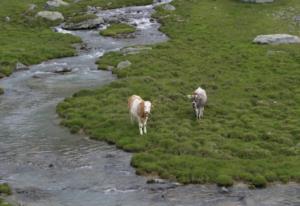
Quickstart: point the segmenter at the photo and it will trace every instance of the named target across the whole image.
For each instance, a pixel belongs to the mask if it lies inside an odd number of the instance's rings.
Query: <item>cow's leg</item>
[[[144,123],[143,127],[144,131],[144,134],[147,134],[147,130],[146,125],[148,124]]]
[[[200,117],[203,117],[204,109],[204,107],[201,107],[200,110]]]
[[[147,123],[147,118],[146,118],[143,124],[144,134],[148,133],[147,132],[147,127],[146,129]]]
[[[139,120],[139,127],[140,135],[143,135],[143,125]]]
[[[130,114],[130,118],[132,125],[134,123],[134,119],[132,114],[130,112],[129,116]]]
[[[197,108],[197,119],[200,119],[201,115],[201,108]]]
[[[195,117],[198,118],[198,109],[196,107],[194,110],[195,113]]]

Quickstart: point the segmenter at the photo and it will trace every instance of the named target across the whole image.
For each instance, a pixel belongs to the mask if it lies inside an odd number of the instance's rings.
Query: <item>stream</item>
[[[11,76],[0,81],[0,87],[5,88],[5,94],[0,97],[0,182],[8,182],[14,190],[12,199],[25,206],[147,206],[171,206],[175,205],[214,206],[280,206],[287,205],[300,206],[300,185],[295,183],[270,185],[267,189],[249,190],[246,185],[240,184],[226,190],[213,185],[194,185],[180,186],[175,183],[164,181],[152,184],[147,184],[147,178],[135,175],[135,170],[130,165],[131,154],[117,149],[113,146],[104,142],[94,141],[83,135],[70,134],[69,130],[59,125],[60,120],[55,111],[56,105],[65,98],[82,89],[93,88],[107,84],[117,78],[108,71],[98,71],[95,61],[105,53],[136,45],[147,45],[168,41],[168,37],[158,30],[160,25],[151,18],[155,4],[154,5],[131,7],[102,11],[96,14],[105,18],[121,18],[125,22],[136,26],[137,30],[134,38],[124,38],[117,39],[100,36],[98,30],[67,31],[60,28],[55,29],[59,32],[68,33],[81,37],[87,49],[78,50],[78,56],[50,60],[31,66],[30,70],[17,72]],[[63,74],[55,74],[55,70],[67,67],[73,71]],[[166,3],[171,1],[166,0],[159,3]]]

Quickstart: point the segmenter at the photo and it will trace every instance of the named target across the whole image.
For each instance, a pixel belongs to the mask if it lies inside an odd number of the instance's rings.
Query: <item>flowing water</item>
[[[21,205],[32,206],[62,206],[100,205],[107,206],[137,206],[210,205],[262,205],[267,206],[300,205],[300,188],[299,184],[276,185],[260,190],[250,190],[242,185],[238,185],[225,192],[216,186],[208,185],[203,186],[199,185],[180,186],[169,182],[163,183],[147,184],[145,177],[135,175],[135,170],[129,166],[131,155],[103,142],[93,141],[82,135],[73,135],[66,129],[59,125],[59,119],[55,112],[55,106],[66,97],[83,88],[92,88],[107,84],[116,78],[109,72],[97,70],[95,61],[106,52],[115,50],[134,45],[146,45],[166,41],[167,37],[158,30],[159,24],[151,18],[154,5],[150,5],[102,11],[96,14],[105,18],[115,18],[120,19],[137,27],[135,38],[117,39],[99,36],[98,30],[80,31],[67,31],[57,27],[57,31],[80,36],[86,45],[87,50],[79,50],[79,56],[51,60],[30,67],[30,70],[14,73],[11,77],[0,80],[0,86],[5,88],[5,94],[0,97],[0,181],[10,183],[15,191],[14,197]],[[54,73],[56,69],[69,67],[73,71],[63,75]]]

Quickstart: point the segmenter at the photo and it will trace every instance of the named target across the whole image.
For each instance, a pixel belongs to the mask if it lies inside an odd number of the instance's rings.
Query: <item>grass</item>
[[[118,37],[125,36],[129,34],[134,33],[136,29],[132,26],[127,24],[121,23],[112,23],[107,29],[100,31],[100,35],[105,36]]]
[[[5,199],[0,198],[0,206],[12,206],[12,205],[4,200]]]
[[[0,194],[11,195],[12,193],[11,189],[8,184],[4,183],[2,184],[0,184]]]
[[[291,15],[291,11],[282,13],[292,7],[295,14],[300,12],[299,0],[279,0],[271,4],[248,4],[233,0],[212,1],[208,0],[175,0],[172,4],[177,7],[176,11],[165,11],[159,8],[155,15],[163,25],[161,29],[170,37],[170,41],[155,46],[146,53],[124,56],[117,53],[106,55],[98,61],[108,65],[127,59],[133,64],[128,68],[114,71],[120,79],[104,87],[94,90],[83,90],[58,105],[57,111],[63,119],[61,124],[70,128],[73,133],[83,129],[91,138],[115,144],[120,148],[134,153],[131,163],[139,174],[152,174],[184,183],[211,183],[230,184],[234,181],[242,181],[259,187],[275,181],[287,182],[292,181],[300,182],[300,127],[299,123],[300,83],[300,56],[299,45],[256,45],[251,42],[258,34],[282,33],[299,34],[299,25],[294,24],[292,18],[278,14],[285,13]],[[127,109],[127,98],[133,94],[138,94],[147,100],[151,100],[154,106],[148,124],[148,134],[144,136],[139,135],[137,123],[131,126]],[[196,122],[190,101],[185,97],[199,86],[205,88],[208,95],[208,102],[204,114],[204,119]]]
[[[4,183],[5,184],[0,184],[0,206],[11,206],[11,204],[10,204],[3,199],[2,200],[1,195],[11,195],[12,193],[11,189],[8,184]]]

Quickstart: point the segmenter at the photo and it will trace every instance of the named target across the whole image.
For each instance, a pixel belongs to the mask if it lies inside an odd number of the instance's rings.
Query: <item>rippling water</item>
[[[55,112],[56,104],[80,89],[98,87],[112,81],[116,78],[109,72],[96,70],[95,60],[106,52],[120,49],[128,46],[150,44],[166,41],[167,37],[158,31],[159,24],[151,19],[154,5],[150,5],[102,11],[96,14],[105,18],[117,18],[136,26],[137,30],[135,38],[123,39],[116,39],[99,36],[98,30],[82,31],[68,31],[58,28],[59,32],[72,34],[81,37],[88,49],[84,51],[79,51],[78,56],[52,60],[31,66],[30,70],[15,73],[10,77],[0,81],[0,86],[5,88],[5,95],[0,97],[0,181],[11,183],[15,191],[15,198],[23,205],[57,206],[61,205],[68,206],[95,205],[115,206],[119,205],[138,206],[205,205],[231,205],[261,205],[265,206],[300,205],[300,186],[296,184],[282,185],[275,185],[263,190],[249,190],[245,186],[237,185],[228,192],[224,193],[221,189],[215,186],[203,186],[199,185],[179,186],[173,183],[153,184],[146,184],[146,178],[135,175],[134,169],[130,167],[130,161],[131,155],[105,143],[93,141],[84,136],[78,135],[71,135],[68,130],[59,126],[59,120]],[[72,68],[72,72],[62,75],[52,73],[57,69],[63,67]]]

